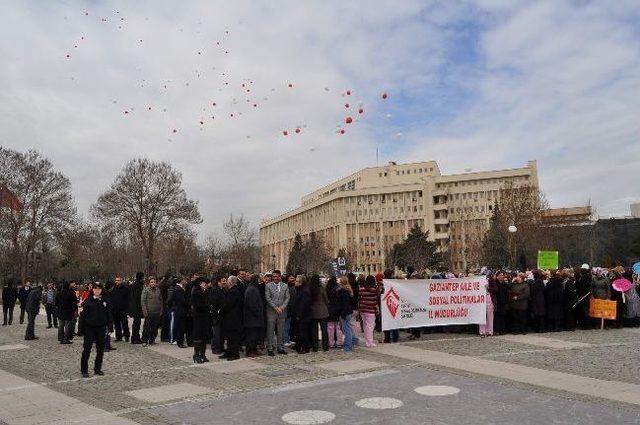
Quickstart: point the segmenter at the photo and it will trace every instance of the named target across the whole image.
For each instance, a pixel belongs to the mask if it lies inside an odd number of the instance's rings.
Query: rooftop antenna
[[[376,145],[376,166],[380,165],[379,164],[379,145]]]

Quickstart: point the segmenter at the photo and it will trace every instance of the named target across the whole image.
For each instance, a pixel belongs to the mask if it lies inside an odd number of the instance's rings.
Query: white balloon
[[[513,233],[517,232],[517,227],[515,225],[511,225],[508,227],[508,231],[511,233]]]

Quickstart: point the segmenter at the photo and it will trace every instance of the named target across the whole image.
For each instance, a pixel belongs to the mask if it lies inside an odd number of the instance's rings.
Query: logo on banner
[[[388,310],[392,317],[395,318],[399,307],[399,302],[400,298],[394,289],[395,288],[390,288],[386,293],[384,297],[385,303]]]

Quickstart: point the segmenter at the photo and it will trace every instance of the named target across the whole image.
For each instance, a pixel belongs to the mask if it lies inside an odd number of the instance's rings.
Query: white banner
[[[488,295],[486,289],[487,281],[485,276],[474,276],[475,277],[449,279],[391,280],[384,279],[384,292],[381,296],[381,317],[383,330],[462,324],[486,324],[486,299]]]

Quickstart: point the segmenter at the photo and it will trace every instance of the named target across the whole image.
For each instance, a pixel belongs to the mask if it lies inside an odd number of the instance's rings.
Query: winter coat
[[[544,283],[540,278],[530,281],[530,308],[533,315],[538,317],[545,316],[546,312],[545,289]]]
[[[379,295],[376,286],[367,287],[362,285],[359,289],[359,293],[358,310],[361,313],[367,313],[376,314],[377,312],[378,301]]]
[[[181,285],[176,285],[173,289],[167,301],[167,306],[173,314],[178,317],[186,317],[188,313],[189,307],[189,303],[187,300],[185,289],[180,286]]]
[[[327,292],[329,316],[328,321],[331,322],[335,322],[339,321],[340,312],[338,302],[339,304],[338,295],[339,285],[336,284],[333,288],[328,288]]]
[[[574,280],[566,278],[562,281],[562,285],[564,289],[563,292],[563,306],[565,310],[572,310],[574,305],[578,300],[575,283]],[[582,302],[587,302],[586,300]]]
[[[162,315],[163,310],[163,306],[160,289],[156,287],[153,289],[147,285],[143,290],[141,296],[141,305],[143,314],[146,318],[150,315]]]
[[[293,313],[295,319],[302,322],[307,321],[311,319],[311,313],[310,309],[311,305],[311,297],[310,290],[307,284],[296,287],[297,293]]]
[[[76,316],[77,312],[77,307],[78,301],[74,290],[70,289],[68,286],[60,291],[59,297],[58,314],[60,319],[67,321],[73,320]]]
[[[222,321],[222,328],[224,332],[240,332],[243,328],[243,300],[241,290],[237,285],[235,285],[227,290],[226,291],[223,305],[220,313],[220,317]]]
[[[2,300],[3,306],[5,306],[9,308],[14,308],[17,298],[17,292],[13,286],[6,286],[3,288],[2,295]]]
[[[40,308],[40,301],[42,290],[39,286],[30,291],[26,300],[25,307],[27,312],[33,314],[38,315]]]
[[[626,319],[630,319],[640,317],[640,297],[636,289],[636,284],[632,284],[630,289],[624,293],[626,302],[624,316]]]
[[[341,288],[337,292],[337,306],[338,316],[342,319],[346,319],[347,316],[352,314],[353,310],[351,306],[352,295],[347,291]]]
[[[289,286],[289,301],[287,305],[287,317],[292,317],[294,316],[293,312],[295,303],[295,301],[297,294],[297,288],[294,286]],[[265,291],[265,302],[266,300],[266,290]],[[267,285],[262,285],[265,286],[265,289]]]
[[[194,320],[203,320],[208,319],[209,315],[209,309],[208,294],[198,285],[193,285],[193,290],[191,296],[191,314]]]
[[[32,287],[28,287],[28,288],[23,286],[19,289],[17,297],[20,302],[21,307],[23,307],[26,305],[28,296],[30,292],[31,292],[33,288]]]
[[[491,301],[495,312],[497,309],[497,301],[499,290],[499,286],[498,282],[494,279],[489,279],[487,286],[487,292],[491,298]]]
[[[54,289],[47,289],[43,291],[42,297],[42,301],[44,305],[50,305],[54,306],[58,304],[56,303],[57,297],[57,291]]]
[[[529,286],[526,282],[518,283],[516,282],[511,284],[509,291],[509,308],[515,310],[527,310],[528,301],[530,296],[530,290]]]
[[[496,313],[502,315],[506,315],[509,308],[509,289],[510,285],[506,282],[498,282],[498,289],[496,303]]]
[[[359,283],[357,279],[354,283],[350,282],[350,286],[351,286],[353,292],[353,296],[350,299],[351,306],[352,310],[357,310],[359,306]]]
[[[546,306],[546,315],[548,319],[555,320],[562,320],[563,316],[563,305],[564,293],[561,279],[557,277],[553,277],[548,282],[544,290]]]
[[[318,293],[315,298],[311,295],[310,315],[311,319],[327,319],[329,316],[328,303],[328,299],[325,287],[320,285]]]
[[[128,306],[129,316],[136,318],[140,318],[144,317],[141,302],[141,298],[144,287],[143,281],[137,280],[130,285],[129,290],[129,301]]]
[[[582,270],[580,275],[575,283],[575,287],[578,298],[582,298],[585,295],[591,292],[592,288],[592,276],[590,270]]]
[[[246,287],[244,294],[243,313],[243,323],[245,328],[250,328],[263,327],[265,323],[264,303],[258,285],[254,283],[249,283]]]
[[[101,298],[89,297],[82,304],[82,311],[80,315],[80,322],[82,326],[82,330],[86,329],[86,327],[106,327],[111,331],[113,324],[111,309],[107,301]]]
[[[127,312],[129,305],[129,288],[126,283],[122,282],[119,286],[115,286],[111,292],[111,308],[114,313]]]
[[[215,284],[208,289],[208,296],[210,311],[210,315],[213,325],[220,325],[221,321],[220,316],[220,311],[223,306],[225,299],[225,293],[223,289]]]
[[[591,294],[594,298],[599,299],[607,300],[611,298],[611,286],[610,282],[608,278],[604,276],[599,277],[595,275],[591,282]]]

